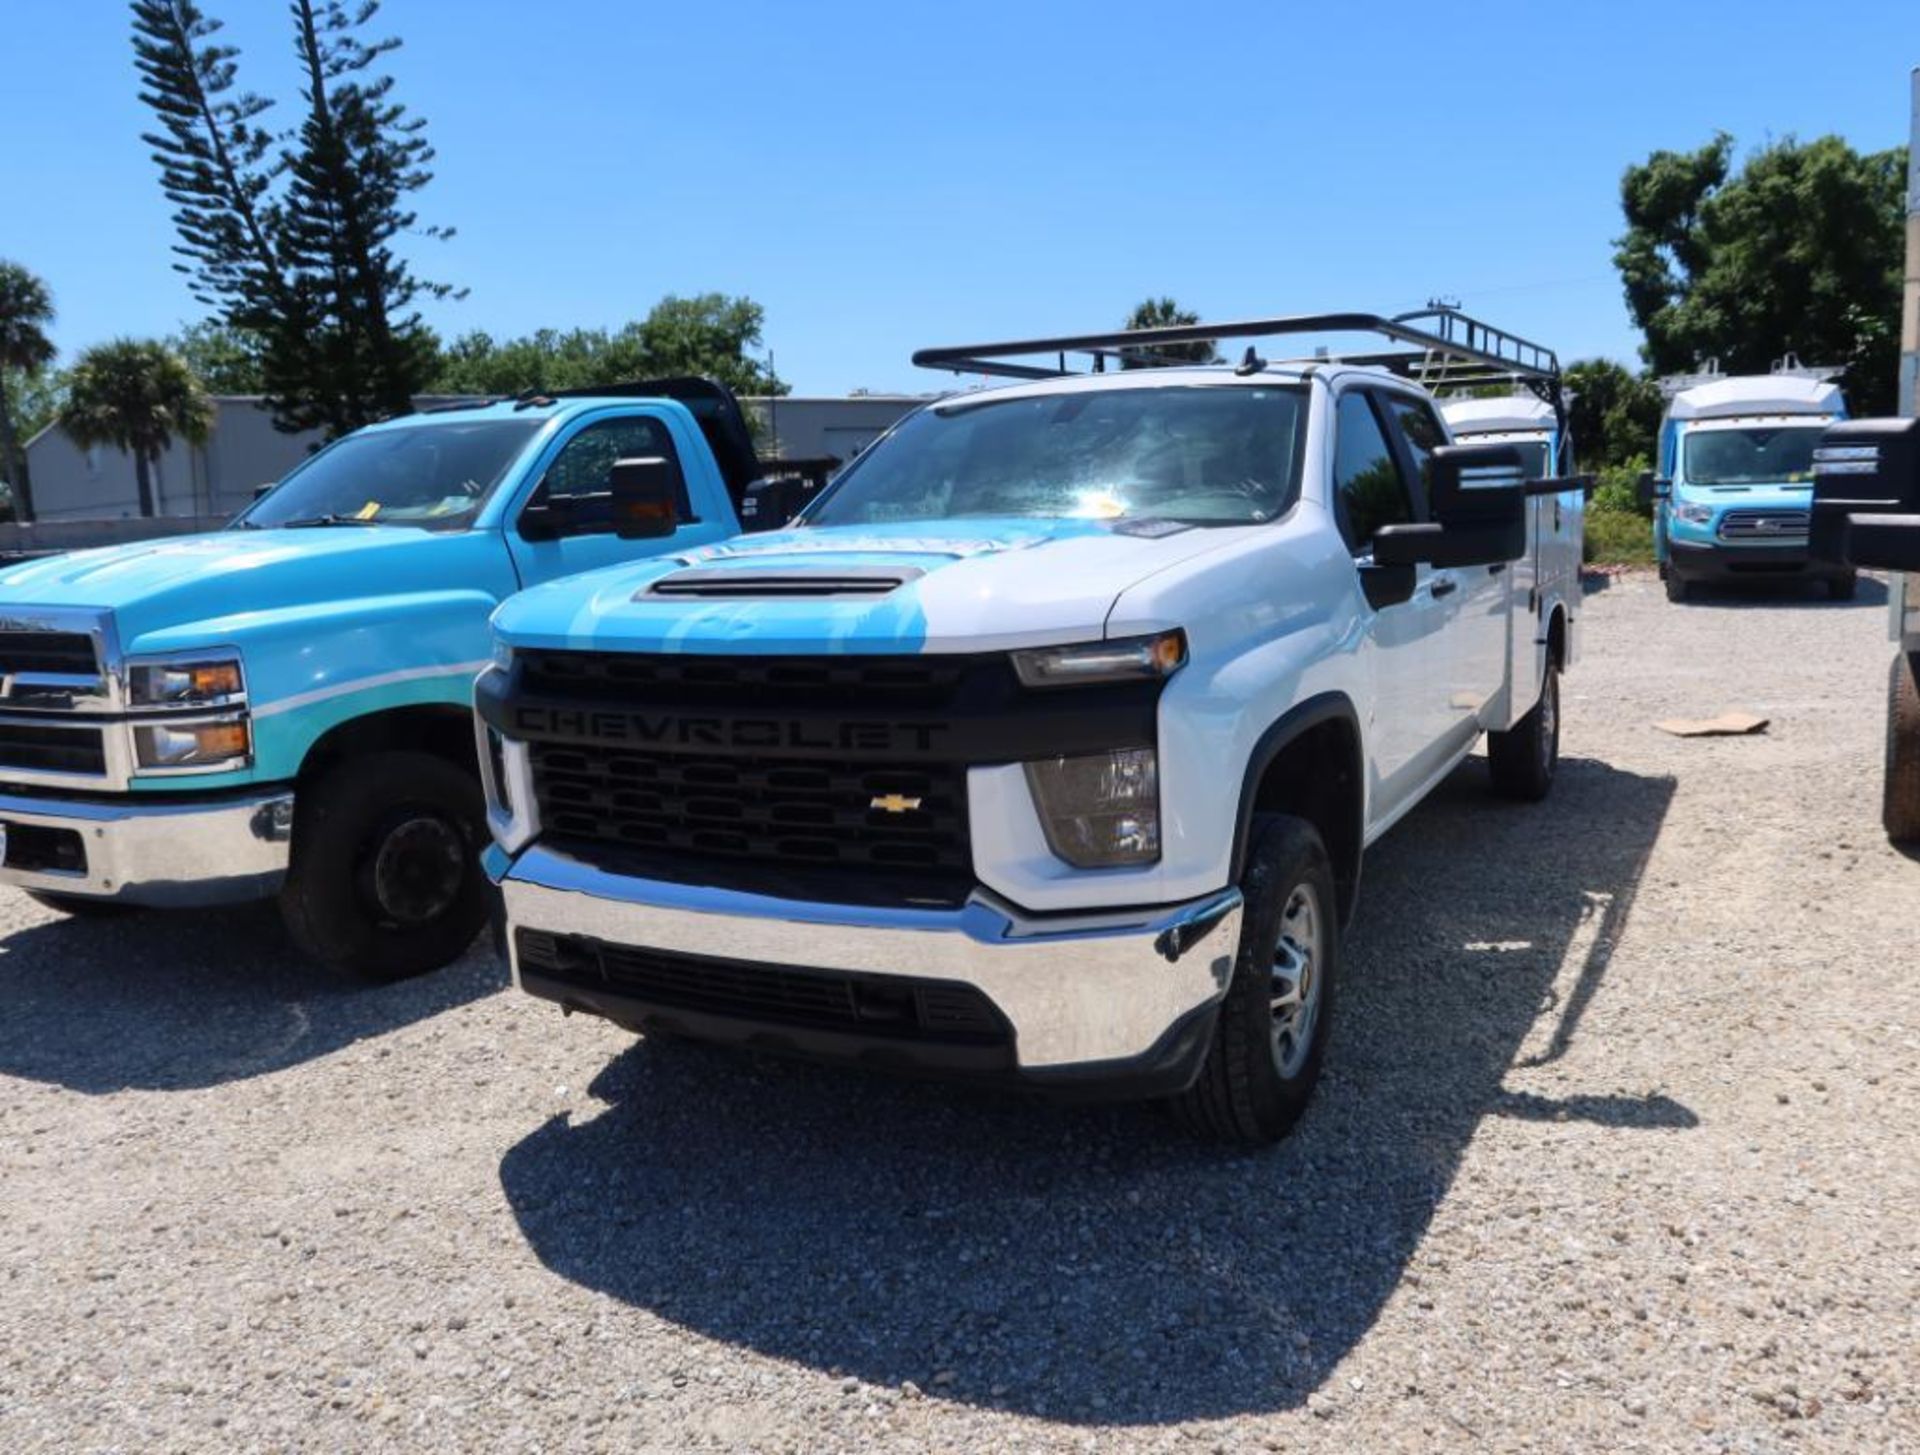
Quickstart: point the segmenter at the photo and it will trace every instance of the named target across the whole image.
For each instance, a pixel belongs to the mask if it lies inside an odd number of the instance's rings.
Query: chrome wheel
[[[1318,972],[1323,961],[1323,916],[1315,888],[1305,883],[1294,886],[1283,911],[1270,974],[1271,1049],[1275,1068],[1283,1079],[1292,1079],[1301,1071],[1309,1057],[1321,1002],[1322,978]]]

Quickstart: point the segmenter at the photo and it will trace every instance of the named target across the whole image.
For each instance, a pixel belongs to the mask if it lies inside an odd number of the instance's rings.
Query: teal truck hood
[[[206,644],[171,630],[339,601],[404,593],[483,590],[496,597],[513,590],[511,568],[498,537],[486,532],[434,533],[405,527],[333,527],[224,532],[171,538],[76,552],[17,565],[0,572],[0,613],[37,606],[103,609],[113,612],[123,650],[134,652]]]
[[[1810,509],[1814,490],[1810,481],[1799,485],[1780,483],[1713,485],[1682,483],[1675,491],[1676,497],[1686,501],[1730,509]]]
[[[1186,528],[1159,523],[981,518],[865,527],[803,528],[757,536],[586,574],[526,591],[501,607],[493,619],[502,639],[517,647],[748,653],[819,652],[900,653],[994,649],[1100,637],[1115,598],[1130,585],[1238,539],[1245,528]]]

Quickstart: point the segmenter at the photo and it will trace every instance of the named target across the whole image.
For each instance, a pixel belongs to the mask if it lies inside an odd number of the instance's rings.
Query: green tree
[[[55,316],[51,295],[44,282],[22,265],[0,259],[0,469],[10,486],[17,519],[33,519],[29,466],[22,444],[21,426],[15,417],[16,393],[30,377],[38,376],[52,361],[55,351],[46,331]]]
[[[1160,366],[1169,362],[1205,364],[1219,362],[1215,341],[1203,340],[1190,343],[1157,346],[1150,351],[1122,348],[1122,369]],[[1164,327],[1197,325],[1200,321],[1198,314],[1182,309],[1171,296],[1144,299],[1132,310],[1124,325],[1129,330]]]
[[[1788,138],[1754,153],[1736,174],[1732,169],[1732,139],[1723,134],[1693,153],[1657,152],[1624,174],[1620,195],[1628,231],[1616,241],[1615,255],[1630,312],[1645,336],[1644,356],[1656,374],[1682,372],[1713,356],[1731,373],[1763,373],[1782,355],[1792,351],[1809,363],[1843,364],[1851,402],[1859,413],[1884,413],[1892,409],[1898,344],[1906,156],[1904,148],[1863,155],[1834,135],[1803,144]]]
[[[378,419],[408,412],[432,376],[436,341],[413,306],[418,298],[451,296],[451,286],[421,279],[394,247],[404,232],[446,239],[450,230],[420,226],[406,199],[430,181],[433,151],[424,134],[425,123],[392,98],[393,79],[370,73],[375,61],[399,47],[399,39],[365,40],[360,31],[377,12],[378,0],[359,0],[351,10],[340,0],[291,0],[305,111],[295,142],[281,154],[289,182],[279,215],[281,253],[325,321],[317,342],[315,397],[285,412],[286,422],[341,433]]]
[[[1562,375],[1572,399],[1568,415],[1579,468],[1593,471],[1624,464],[1627,460],[1651,454],[1665,402],[1651,378],[1635,374],[1610,359],[1588,359],[1569,364]]]
[[[146,137],[174,212],[181,268],[219,326],[258,343],[259,382],[280,427],[340,434],[379,417],[405,412],[432,372],[435,342],[413,306],[419,298],[449,296],[452,289],[418,278],[398,250],[402,233],[449,237],[444,229],[421,228],[406,199],[431,179],[424,124],[392,98],[392,79],[371,70],[399,41],[363,38],[378,0],[290,0],[301,77],[301,121],[293,133],[275,135],[261,119],[273,103],[237,88],[237,51],[218,42],[219,24],[191,0],[132,0],[134,49],[145,101],[161,124]]]
[[[151,467],[177,436],[191,443],[203,443],[213,428],[214,408],[211,399],[184,360],[158,341],[119,339],[84,351],[67,376],[66,394],[57,419],[61,427],[81,448],[108,446],[125,450],[134,456],[141,515],[155,515]]]
[[[499,341],[479,330],[457,338],[442,351],[432,388],[441,393],[511,395],[526,391],[584,387],[652,377],[703,375],[715,378],[741,395],[785,394],[790,387],[753,355],[762,342],[764,310],[750,298],[711,293],[689,298],[668,295],[643,318],[612,332],[598,329],[540,330],[526,337]]]
[[[263,338],[211,319],[189,325],[166,340],[167,347],[184,359],[209,392],[218,395],[254,395],[266,393]]]
[[[298,410],[314,376],[313,346],[320,324],[308,293],[288,271],[279,242],[282,214],[273,189],[281,166],[271,155],[273,134],[261,119],[273,104],[257,94],[236,92],[238,51],[215,40],[222,26],[190,0],[133,0],[133,44],[142,86],[140,98],[158,117],[159,129],[142,135],[159,170],[163,193],[175,206],[177,270],[187,276],[193,297],[216,315],[198,328],[257,340],[258,377],[245,392],[265,392],[278,419]],[[189,332],[180,342],[200,354],[210,342]]]

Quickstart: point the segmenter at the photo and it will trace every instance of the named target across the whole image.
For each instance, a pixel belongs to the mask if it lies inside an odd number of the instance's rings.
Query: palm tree
[[[158,341],[119,339],[84,351],[68,374],[67,395],[57,419],[62,429],[82,448],[109,445],[133,454],[142,516],[155,515],[151,468],[176,436],[194,444],[205,442],[214,423],[214,403],[185,360]]]
[[[6,376],[11,373],[32,373],[48,365],[55,355],[54,346],[44,331],[55,315],[50,293],[43,281],[20,264],[0,259],[0,471],[12,486],[16,518],[23,521],[32,519],[31,489],[26,456],[21,448],[11,408]]]
[[[1122,348],[1122,368],[1150,367],[1174,362],[1219,363],[1214,340],[1201,340],[1182,344],[1161,344],[1150,351]],[[1164,296],[1144,300],[1133,309],[1124,326],[1130,330],[1199,324],[1198,314],[1180,308],[1173,298]]]

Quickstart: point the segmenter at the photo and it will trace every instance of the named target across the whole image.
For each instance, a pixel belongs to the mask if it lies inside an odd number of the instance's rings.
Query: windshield
[[[960,399],[921,410],[847,468],[798,523],[808,526],[860,525],[979,516],[1072,517],[1109,520],[1149,517],[1205,525],[1242,525],[1270,520],[1290,507],[1296,492],[1307,396],[1298,386],[1169,386],[1088,391],[977,403]]]
[[[523,418],[423,424],[364,432],[343,438],[301,466],[240,517],[239,524],[257,529],[302,524],[396,524],[439,530],[462,530],[544,420]]]
[[[1689,484],[1720,485],[1769,483],[1812,484],[1812,452],[1825,427],[1818,426],[1758,427],[1694,432],[1686,440],[1684,480]]]

